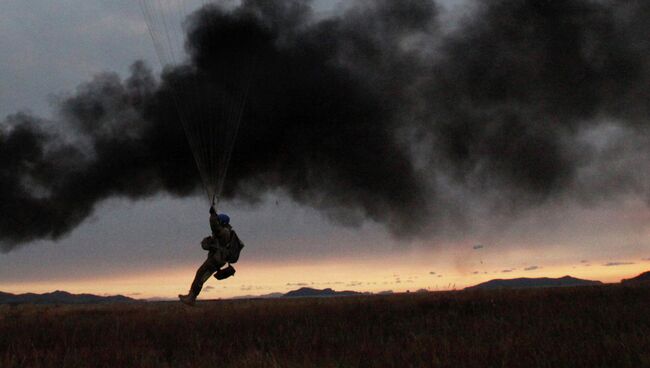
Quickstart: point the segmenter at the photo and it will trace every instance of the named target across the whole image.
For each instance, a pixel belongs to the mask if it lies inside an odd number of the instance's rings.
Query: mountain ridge
[[[623,284],[635,284],[646,283],[650,283],[650,271],[647,271],[629,279],[622,279],[621,282]]]
[[[282,297],[286,298],[307,297],[321,297],[344,296],[362,295],[365,293],[353,291],[348,290],[340,291],[336,291],[330,288],[322,289],[318,289],[306,287],[301,287],[301,288],[287,292]]]
[[[602,281],[587,280],[576,278],[567,275],[559,278],[539,277],[541,278],[524,278],[502,279],[494,279],[472,286],[465,288],[465,290],[481,290],[504,289],[530,288],[547,287],[559,287],[582,286],[587,286],[602,285]]]
[[[0,292],[0,304],[87,304],[104,303],[127,302],[136,302],[137,300],[122,295],[100,296],[97,295],[84,293],[80,294],[73,294],[65,291],[57,290],[53,292],[40,294],[33,293],[13,294],[4,292]]]

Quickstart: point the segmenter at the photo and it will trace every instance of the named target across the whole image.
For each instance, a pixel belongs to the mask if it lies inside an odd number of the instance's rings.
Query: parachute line
[[[218,34],[214,38],[212,32],[220,32],[216,17],[206,18],[209,23],[201,25],[204,29],[190,29],[194,32],[209,32],[205,34],[198,34],[200,46],[214,49],[212,58],[208,64],[197,65],[182,59],[185,53],[181,46],[185,36],[182,23],[188,16],[188,7],[184,0],[139,0],[139,4],[164,75],[163,83],[169,88],[172,99],[210,204],[218,206],[243,117],[255,70],[257,56],[242,57],[229,45],[219,44],[222,35]],[[210,1],[202,0],[204,11],[211,11],[205,8]]]
[[[170,52],[171,60],[168,61],[164,46],[161,43],[156,34],[154,16],[155,12],[150,7],[147,0],[140,0],[139,2],[147,28],[153,44],[155,52],[159,60],[160,65],[163,70],[168,66],[175,62],[172,51],[171,38],[167,37],[170,43]],[[186,120],[187,110],[184,114],[179,101],[178,91],[171,87],[171,95],[180,121],[185,135],[188,141],[192,155],[200,175],[203,187],[208,197],[210,197],[210,191],[207,185],[208,181],[203,166],[201,156],[197,150],[196,145],[192,144],[192,139],[189,125]]]

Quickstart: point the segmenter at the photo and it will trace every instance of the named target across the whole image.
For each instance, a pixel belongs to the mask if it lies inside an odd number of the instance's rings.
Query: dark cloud
[[[435,106],[429,112],[433,115],[426,122],[429,127],[431,120],[440,152],[452,162],[452,169],[460,180],[479,190],[495,188],[508,191],[502,198],[512,204],[529,206],[560,194],[570,188],[593,157],[578,137],[580,130],[594,127],[603,120],[616,120],[630,129],[641,129],[647,138],[647,100],[650,95],[647,85],[648,43],[639,39],[637,29],[641,14],[648,14],[650,6],[642,2],[610,2],[574,1],[552,2],[524,1],[493,1],[482,5],[476,17],[480,21],[470,22],[443,45],[442,61],[433,66],[430,88]],[[596,195],[587,188],[581,188],[584,196]],[[606,189],[607,196],[618,190],[612,185]]]
[[[636,264],[633,262],[609,262],[602,265],[607,266],[616,266],[629,265]]]
[[[539,266],[529,266],[524,268],[524,271],[527,271],[536,270],[540,268]]]
[[[650,49],[647,38],[650,3],[642,1],[493,1],[480,3],[474,15],[446,34],[438,25],[438,11],[434,1],[358,1],[342,13],[315,21],[308,2],[247,0],[232,10],[207,5],[189,19],[186,47],[190,57],[186,64],[166,69],[158,79],[141,63],[136,63],[126,81],[111,73],[99,75],[60,103],[55,122],[62,127],[57,135],[45,127],[53,124],[24,113],[6,117],[0,132],[0,212],[0,241],[3,252],[35,239],[60,239],[88,217],[99,201],[112,197],[140,199],[163,191],[179,197],[198,194],[201,183],[176,110],[191,128],[226,112],[224,102],[241,97],[243,85],[250,86],[224,192],[225,196],[255,202],[267,191],[280,190],[301,204],[315,207],[340,224],[355,225],[366,219],[379,222],[397,236],[424,235],[449,222],[465,228],[458,201],[476,198],[472,203],[498,214],[533,208],[552,199],[572,198],[589,203],[627,195],[650,199],[647,176],[650,137],[648,133]]]
[[[286,286],[309,286],[310,284],[306,282],[297,282],[293,283],[289,282],[290,283],[286,283]]]
[[[136,199],[162,191],[183,197],[196,192],[196,173],[186,143],[178,139],[179,132],[174,121],[162,119],[156,124],[147,123],[142,119],[155,92],[156,85],[149,71],[140,63],[135,63],[130,78],[122,82],[115,74],[101,74],[92,81],[79,87],[77,94],[64,101],[60,107],[61,116],[69,125],[71,136],[67,138],[45,130],[46,122],[23,113],[10,116],[5,120],[0,138],[0,210],[5,214],[0,221],[0,239],[3,251],[10,249],[16,244],[42,238],[56,239],[70,231],[91,214],[94,207],[99,200],[115,196]],[[159,110],[157,114],[171,113]]]
[[[475,245],[474,244],[473,249],[476,250],[484,248],[484,245],[478,244],[480,245]]]

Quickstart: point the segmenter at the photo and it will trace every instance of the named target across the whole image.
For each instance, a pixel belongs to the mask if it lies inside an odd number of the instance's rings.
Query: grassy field
[[[91,366],[116,367],[478,367],[650,367],[650,287],[597,286],[592,287],[526,290],[419,293],[393,295],[312,299],[234,300],[200,302],[195,308],[167,302],[84,306],[0,306],[0,367],[70,367]]]

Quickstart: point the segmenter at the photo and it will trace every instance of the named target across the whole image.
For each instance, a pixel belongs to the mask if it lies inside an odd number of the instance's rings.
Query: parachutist
[[[201,247],[209,252],[207,258],[204,262],[198,269],[189,291],[188,295],[179,295],[180,301],[190,306],[194,304],[205,282],[214,274],[219,281],[234,275],[235,271],[231,264],[237,262],[241,251],[244,245],[240,240],[230,224],[230,219],[228,215],[224,214],[218,214],[212,205],[209,210],[210,216],[209,220],[212,234],[202,240]],[[227,263],[227,267],[222,269]]]

